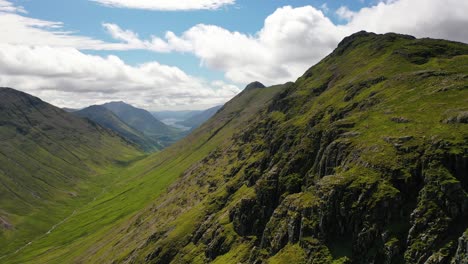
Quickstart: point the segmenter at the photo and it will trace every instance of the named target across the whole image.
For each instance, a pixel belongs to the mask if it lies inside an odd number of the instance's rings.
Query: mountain
[[[171,128],[167,126],[163,123],[152,116],[148,111],[134,107],[130,105],[123,102],[111,102],[101,105],[104,107],[115,113],[119,118],[131,126],[140,131],[148,135],[166,135],[172,133]]]
[[[179,130],[168,126],[154,117],[151,113],[143,109],[137,108],[123,102],[112,102],[101,105],[111,111],[115,114],[123,121],[135,129],[141,132],[145,135],[154,139],[158,141],[161,145],[166,146],[171,144],[182,137],[182,136]]]
[[[81,109],[68,108],[65,107],[61,109],[67,112],[75,112],[80,110]]]
[[[254,82],[253,82],[246,86],[244,90],[247,91],[251,90],[252,89],[256,89],[267,88],[263,84],[257,81],[256,81]]]
[[[109,172],[114,168],[126,163],[142,154],[130,144],[111,132],[87,120],[77,117],[28,94],[9,88],[0,88],[0,231],[0,254],[19,247],[37,235],[45,232],[68,215],[79,205],[89,202],[96,193],[101,193],[103,183],[112,181],[112,176]]]
[[[227,103],[209,120],[178,143],[134,163],[118,172],[123,177],[108,185],[108,192],[80,209],[52,232],[2,259],[6,263],[341,263],[466,263],[468,252],[468,103],[468,45],[444,40],[420,39],[405,35],[359,32],[344,39],[332,53],[294,82],[272,87],[264,87],[254,84]]]
[[[157,141],[146,136],[141,132],[131,127],[117,117],[114,113],[103,106],[94,105],[84,109],[74,112],[76,115],[87,118],[96,123],[100,125],[113,131],[124,138],[138,146],[141,149],[145,151],[150,152],[162,149],[162,147]]]
[[[223,106],[216,106],[209,109],[203,111],[199,113],[196,113],[190,116],[183,121],[177,122],[177,124],[194,129],[198,127],[208,120],[209,119],[216,114],[216,112]]]

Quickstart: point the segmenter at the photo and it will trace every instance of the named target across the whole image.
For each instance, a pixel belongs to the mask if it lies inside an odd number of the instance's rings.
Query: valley
[[[465,263],[468,253],[468,45],[445,40],[423,39],[392,33],[380,35],[361,31],[343,39],[334,51],[293,82],[265,87],[261,82],[253,82],[223,106],[196,113],[192,123],[181,123],[194,129],[185,134],[160,122],[150,113],[119,101],[68,113],[27,94],[8,88],[0,88],[0,178],[3,184],[0,190],[0,262],[7,263],[455,263]]]

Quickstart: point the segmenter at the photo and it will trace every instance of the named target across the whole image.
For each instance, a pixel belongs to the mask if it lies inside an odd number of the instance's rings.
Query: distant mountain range
[[[204,110],[199,110],[177,111],[168,111],[152,112],[153,116],[157,118],[167,124],[184,130],[193,130],[200,126],[215,114],[223,106],[221,105]]]
[[[100,125],[113,131],[146,152],[153,152],[164,148],[170,145],[187,134],[185,131],[176,127],[172,127],[155,118],[151,113],[146,110],[138,108],[124,102],[111,102],[100,105],[94,105],[78,111],[68,110],[79,116],[87,118]]]
[[[67,108],[63,108],[63,110],[88,119],[106,128],[111,130],[117,134],[146,152],[152,152],[163,149],[186,135],[191,130],[195,129],[205,122],[219,110],[222,106],[217,106],[206,110],[182,111],[166,111],[149,113],[149,111],[139,108],[133,106],[121,101],[119,102],[111,102],[100,105],[95,105],[79,110]]]
[[[122,102],[112,102],[101,105],[114,113],[123,121],[138,130],[149,136],[167,136],[177,131],[172,128],[166,125],[157,119],[147,111]]]
[[[190,127],[192,130],[200,126],[209,119],[216,114],[216,112],[220,109],[221,109],[222,105],[218,106],[216,106],[198,113],[194,113],[186,118],[185,120],[175,123],[186,127]]]
[[[135,144],[140,148],[145,151],[150,152],[159,150],[163,148],[163,147],[157,140],[147,136],[143,133],[129,125],[120,119],[115,113],[103,106],[94,105],[78,111],[73,112],[78,115],[89,119],[99,124],[104,127],[109,129],[131,142]]]

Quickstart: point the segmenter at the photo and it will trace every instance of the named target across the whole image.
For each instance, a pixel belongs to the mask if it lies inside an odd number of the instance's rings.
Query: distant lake
[[[183,119],[169,118],[165,119],[160,120],[167,125],[180,129],[184,131],[187,131],[191,129],[191,127],[187,127],[176,123],[179,122],[184,121]]]

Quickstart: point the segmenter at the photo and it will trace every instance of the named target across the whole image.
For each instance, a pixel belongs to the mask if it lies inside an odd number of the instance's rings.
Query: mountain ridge
[[[140,148],[145,151],[149,152],[156,151],[162,149],[162,147],[157,141],[145,136],[143,133],[131,127],[119,118],[114,113],[103,106],[94,105],[88,107],[84,109],[73,112],[75,114],[79,116],[87,118],[113,131],[121,136],[127,140],[135,144]]]

